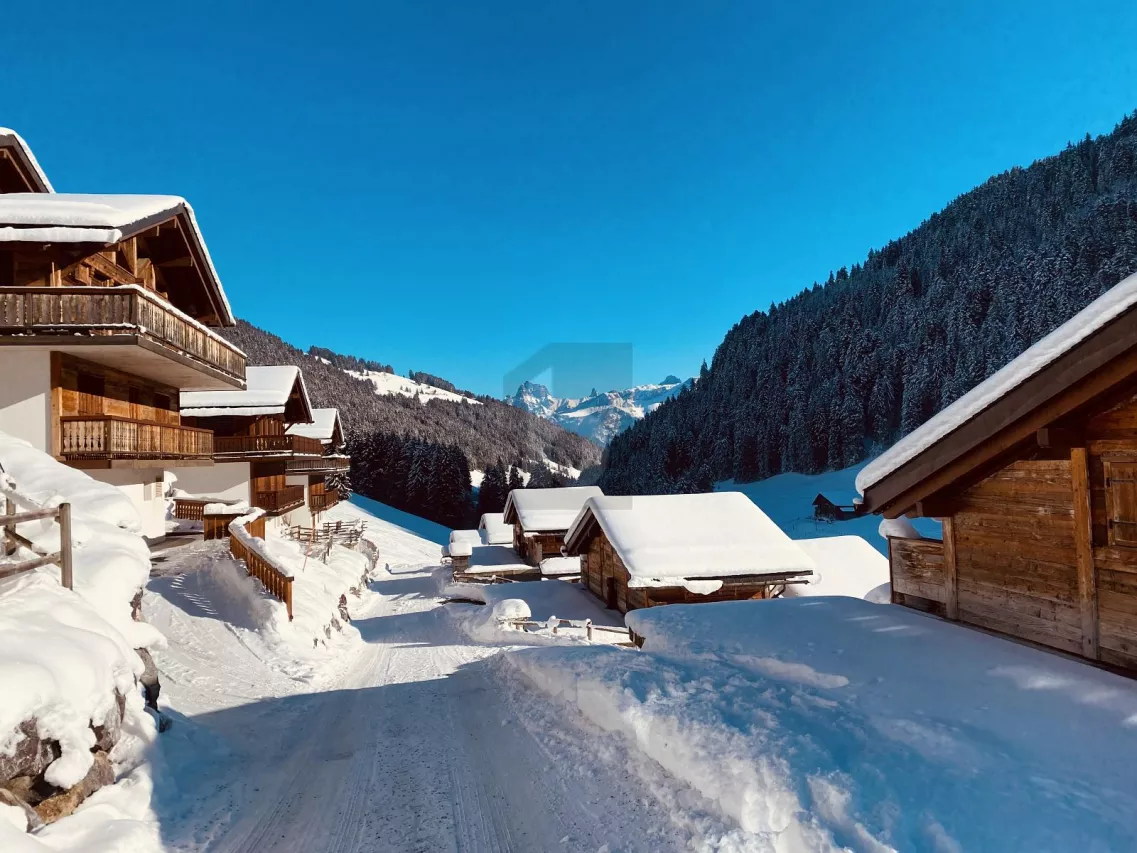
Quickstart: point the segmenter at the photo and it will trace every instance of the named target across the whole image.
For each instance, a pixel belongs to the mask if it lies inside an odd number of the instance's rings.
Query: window
[[[79,372],[77,379],[77,388],[79,393],[78,406],[78,413],[82,415],[99,414],[103,413],[103,399],[105,395],[105,381],[103,377]]]
[[[1137,457],[1104,461],[1109,535],[1109,544],[1116,546],[1137,547]]]
[[[154,394],[154,407],[161,410],[169,411],[172,407],[171,397],[163,394]]]

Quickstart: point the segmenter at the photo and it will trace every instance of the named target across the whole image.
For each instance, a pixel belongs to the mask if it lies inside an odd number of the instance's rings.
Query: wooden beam
[[[1097,600],[1097,589],[1092,537],[1092,521],[1087,450],[1083,447],[1076,447],[1071,450],[1070,462],[1073,496],[1074,530],[1078,591],[1082,633],[1082,652],[1085,657],[1094,660],[1099,659],[1099,616]]]
[[[139,273],[138,266],[138,247],[136,238],[130,238],[121,242],[119,246],[122,252],[123,260],[123,265],[131,274],[137,278]]]
[[[1043,427],[1036,432],[1036,440],[1039,448],[1066,450],[1084,445],[1084,441],[1078,431],[1066,428],[1048,427]]]
[[[947,517],[942,520],[943,536],[943,556],[945,575],[945,617],[954,621],[958,621],[958,575],[953,518]]]
[[[85,258],[84,262],[97,272],[109,278],[119,284],[140,284],[139,279],[132,273],[112,260],[106,257],[106,253],[95,253]]]

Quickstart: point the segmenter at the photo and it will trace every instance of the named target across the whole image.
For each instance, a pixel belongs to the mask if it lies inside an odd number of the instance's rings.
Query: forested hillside
[[[1137,268],[1137,113],[1105,136],[1071,145],[1059,155],[998,175],[955,201],[907,235],[786,301],[745,317],[729,331],[695,387],[667,403],[612,442],[602,485],[608,493],[658,493],[705,490],[716,480],[754,481],[786,470],[810,473],[854,464],[913,429]]]
[[[389,366],[314,347],[309,354],[242,320],[237,327],[221,332],[247,353],[250,365],[291,364],[301,366],[313,406],[339,408],[353,457],[352,483],[361,493],[444,523],[465,523],[470,495],[468,468],[486,469],[500,461],[532,472],[544,469],[541,458],[582,470],[600,461],[600,447],[548,421],[489,397],[477,397],[478,404],[432,399],[424,404],[416,397],[377,394],[370,381],[349,376],[344,370],[370,370],[392,372]],[[418,381],[441,380],[420,372]],[[435,480],[429,491],[418,483]]]

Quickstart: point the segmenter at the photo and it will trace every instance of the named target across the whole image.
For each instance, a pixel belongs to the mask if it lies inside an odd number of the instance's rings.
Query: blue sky
[[[237,314],[303,347],[315,344],[441,375],[475,391],[501,394],[503,376],[545,344],[559,341],[632,343],[637,382],[693,374],[740,316],[790,295],[910,228],[993,173],[1058,151],[1070,140],[1107,131],[1137,104],[1137,4],[1126,2],[795,3],[721,2],[455,2],[221,4],[22,4],[5,12],[0,120],[27,137],[59,191],[175,192],[192,201]]]

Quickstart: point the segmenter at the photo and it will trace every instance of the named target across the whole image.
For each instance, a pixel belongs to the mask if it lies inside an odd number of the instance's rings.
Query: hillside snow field
[[[686,383],[674,376],[668,376],[660,384],[647,384],[620,391],[593,394],[583,398],[560,398],[553,396],[545,385],[527,381],[520,386],[516,394],[506,400],[512,405],[554,422],[565,429],[605,445],[615,436],[679,393]]]
[[[473,398],[444,389],[415,381],[389,372],[344,370],[349,376],[370,381],[379,396],[392,394],[410,397],[417,397],[424,405],[432,399],[481,405],[481,402]]]
[[[887,556],[887,540],[878,533],[881,516],[869,515],[838,522],[818,520],[813,517],[813,501],[819,493],[839,505],[851,505],[858,494],[855,485],[856,474],[868,463],[859,463],[848,468],[811,475],[792,473],[781,474],[753,483],[737,484],[730,480],[715,484],[715,491],[738,491],[747,495],[792,539],[804,539],[850,535],[859,535]],[[941,526],[935,519],[911,519],[920,535],[932,538],[941,538]]]

